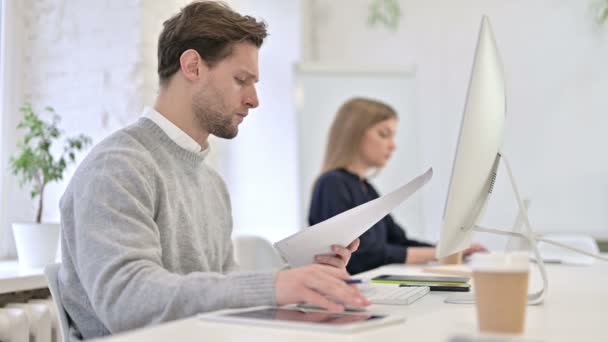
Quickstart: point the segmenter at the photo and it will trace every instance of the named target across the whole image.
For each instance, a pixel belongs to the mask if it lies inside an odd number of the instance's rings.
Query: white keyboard
[[[408,305],[429,293],[430,289],[428,286],[412,287],[399,287],[398,285],[388,284],[363,284],[359,286],[359,288],[362,294],[374,304],[404,305]]]

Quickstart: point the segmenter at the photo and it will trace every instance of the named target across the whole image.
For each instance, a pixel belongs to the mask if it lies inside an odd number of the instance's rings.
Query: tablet
[[[272,307],[266,306],[246,309],[218,311],[199,315],[201,319],[209,321],[243,324],[260,325],[271,327],[310,330],[319,330],[328,332],[345,333],[349,333],[383,326],[403,322],[405,318],[395,315],[378,314],[366,312],[346,312],[334,313],[321,310],[305,309],[294,307]]]

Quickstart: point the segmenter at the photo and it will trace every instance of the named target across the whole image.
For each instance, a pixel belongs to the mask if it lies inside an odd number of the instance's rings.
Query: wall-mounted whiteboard
[[[319,174],[326,144],[329,128],[339,106],[348,99],[355,96],[374,98],[388,103],[397,111],[399,118],[396,139],[397,148],[387,166],[375,177],[371,180],[381,194],[385,194],[408,181],[425,170],[430,165],[421,165],[421,150],[417,133],[419,129],[416,110],[415,77],[415,69],[390,69],[299,64],[295,66],[295,97],[298,133],[299,173],[302,225],[307,226],[308,211],[313,183]],[[422,236],[425,229],[423,215],[422,196],[418,193],[395,210],[393,214],[399,223],[406,227],[409,236]]]

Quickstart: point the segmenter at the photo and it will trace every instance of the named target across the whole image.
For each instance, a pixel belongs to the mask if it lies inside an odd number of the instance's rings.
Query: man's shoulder
[[[114,156],[118,157],[123,156],[131,156],[135,157],[138,156],[142,157],[151,155],[150,149],[140,138],[130,133],[130,127],[126,127],[111,134],[100,142],[91,150],[90,154],[93,156]]]
[[[118,169],[122,166],[129,166],[129,168],[140,169],[145,167],[154,163],[153,152],[144,140],[140,139],[137,135],[132,134],[132,126],[128,126],[109,135],[93,147],[79,167],[79,171],[92,170],[98,170],[102,167],[107,170],[109,165],[113,169]]]
[[[146,134],[150,133],[145,132],[145,128],[142,129],[141,120],[120,129],[112,133],[103,139],[96,147],[103,148],[122,148],[145,149],[145,142],[147,139]]]

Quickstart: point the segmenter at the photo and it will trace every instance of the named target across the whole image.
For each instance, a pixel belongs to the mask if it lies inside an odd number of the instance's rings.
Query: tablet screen
[[[225,316],[253,319],[296,322],[322,324],[325,325],[343,325],[357,322],[370,321],[385,317],[385,316],[372,314],[334,313],[318,311],[306,311],[294,309],[274,308],[264,308],[264,309],[226,314]]]

